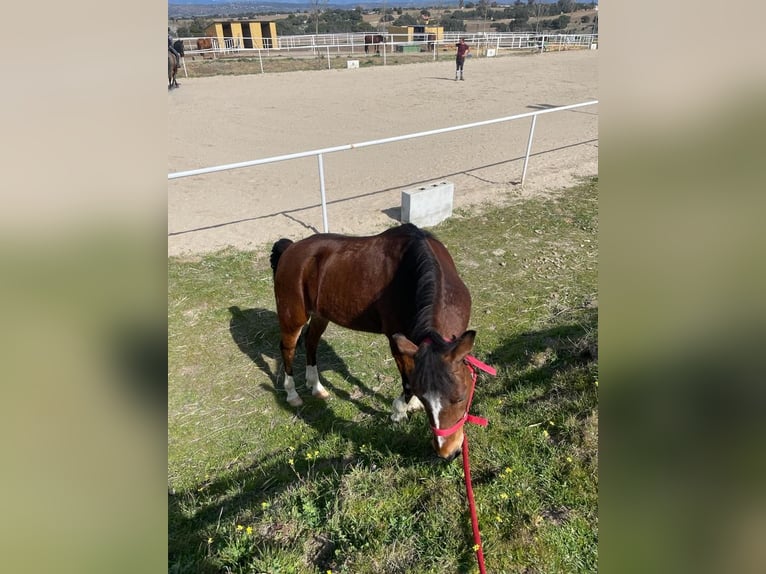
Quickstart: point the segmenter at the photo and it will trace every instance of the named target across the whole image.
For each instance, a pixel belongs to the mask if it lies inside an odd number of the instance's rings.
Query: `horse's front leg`
[[[423,409],[423,405],[420,401],[412,392],[409,381],[409,375],[412,371],[413,367],[412,359],[400,353],[397,348],[393,340],[389,339],[390,347],[394,358],[401,376],[403,392],[402,395],[393,401],[391,419],[395,422],[399,422],[407,418],[407,412]]]
[[[421,401],[411,392],[408,379],[406,374],[402,372],[402,378],[403,394],[393,401],[391,419],[395,422],[399,422],[407,418],[407,413],[413,411],[423,409]]]
[[[328,324],[328,320],[313,315],[309,324],[306,340],[306,383],[312,390],[312,395],[321,399],[327,399],[330,395],[320,382],[318,373],[317,362],[317,350],[319,341]]]

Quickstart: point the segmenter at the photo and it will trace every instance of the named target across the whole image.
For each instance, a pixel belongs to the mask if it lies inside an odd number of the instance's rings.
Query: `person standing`
[[[456,45],[456,71],[455,80],[464,80],[463,73],[464,62],[467,55],[470,51],[470,47],[465,42],[463,38],[460,38],[458,43]]]

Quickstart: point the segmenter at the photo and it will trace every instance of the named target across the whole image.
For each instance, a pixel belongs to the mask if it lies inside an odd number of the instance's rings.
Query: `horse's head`
[[[453,341],[445,342],[437,335],[424,339],[419,347],[403,335],[397,334],[393,335],[394,342],[403,359],[405,372],[409,381],[409,392],[420,400],[426,411],[434,434],[433,445],[438,456],[447,460],[451,460],[460,453],[463,439],[463,424],[466,419],[474,384],[469,368],[464,359],[472,351],[476,331],[467,331]],[[409,401],[410,397],[405,390],[405,401]]]

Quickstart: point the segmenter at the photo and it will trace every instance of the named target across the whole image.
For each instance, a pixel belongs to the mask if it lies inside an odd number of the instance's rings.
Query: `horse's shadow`
[[[311,413],[320,409],[324,401],[312,398],[306,391],[302,376],[305,372],[304,331],[299,340],[299,347],[293,364],[297,388],[305,402],[305,406],[297,410],[286,403],[285,391],[279,380],[282,369],[281,353],[279,347],[280,333],[276,313],[266,309],[241,309],[235,305],[228,308],[231,315],[229,328],[232,338],[242,353],[248,356],[259,369],[270,378],[272,385],[261,384],[261,388],[274,394],[276,404],[303,419],[314,418]],[[320,380],[333,396],[352,403],[363,413],[383,419],[388,415],[386,411],[377,409],[361,399],[366,397],[377,403],[384,404],[393,400],[379,393],[364,383],[350,372],[345,362],[324,339],[320,339],[317,351],[317,363]],[[353,393],[335,384],[322,374],[322,369],[331,371],[339,375],[355,389]]]

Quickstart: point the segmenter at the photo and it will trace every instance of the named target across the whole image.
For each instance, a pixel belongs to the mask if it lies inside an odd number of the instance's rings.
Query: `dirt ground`
[[[598,50],[584,50],[490,58],[468,58],[465,65],[465,81],[454,81],[454,61],[353,69],[192,78],[178,77],[182,87],[169,92],[169,173],[343,145],[504,117],[536,110],[598,99]],[[455,186],[453,209],[479,210],[562,189],[598,172],[598,104],[574,110],[543,115],[538,118],[524,190],[520,183],[531,119],[524,119],[411,140],[325,154],[324,163],[329,231],[365,235],[379,232],[399,220],[402,190],[450,180]],[[313,157],[168,181],[168,256],[186,256],[216,251],[231,246],[240,249],[257,249],[282,237],[297,239],[324,230],[321,210],[318,161]]]

